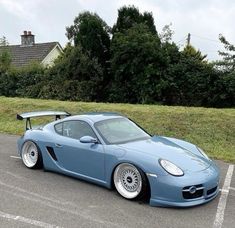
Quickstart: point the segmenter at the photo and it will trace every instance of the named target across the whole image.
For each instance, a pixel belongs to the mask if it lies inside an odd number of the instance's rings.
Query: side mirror
[[[98,140],[97,139],[90,136],[84,136],[82,137],[78,140],[82,143],[94,143],[94,144],[98,143]]]

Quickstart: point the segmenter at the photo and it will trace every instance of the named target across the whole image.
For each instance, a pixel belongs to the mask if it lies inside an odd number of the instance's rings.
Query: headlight
[[[210,160],[210,158],[206,155],[204,151],[198,147],[197,146],[198,151],[207,159]]]
[[[167,160],[161,159],[159,161],[160,164],[164,169],[166,171],[170,174],[176,176],[183,176],[184,174],[182,170],[174,164]]]

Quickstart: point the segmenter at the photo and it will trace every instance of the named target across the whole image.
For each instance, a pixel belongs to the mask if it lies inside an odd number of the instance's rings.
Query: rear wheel
[[[22,148],[22,152],[21,154],[22,160],[25,166],[32,169],[41,168],[42,166],[42,159],[40,151],[38,147],[35,143],[31,141],[26,141],[28,142],[25,142]]]
[[[122,163],[116,167],[113,177],[114,184],[116,189],[120,195],[127,199],[131,199],[131,200],[143,198],[147,192],[147,190],[146,185],[147,187],[146,179],[144,173],[139,169],[133,165],[128,163]]]

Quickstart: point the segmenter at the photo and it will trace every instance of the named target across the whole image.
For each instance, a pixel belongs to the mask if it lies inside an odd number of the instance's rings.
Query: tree
[[[214,106],[224,107],[228,107],[235,106],[235,45],[231,44],[224,36],[220,34],[219,38],[222,44],[224,45],[225,51],[219,51],[220,56],[222,56],[222,60],[218,61],[215,62],[215,67],[217,71],[218,76],[213,89],[213,96],[211,96],[211,101]]]
[[[186,57],[189,56],[187,57],[193,58],[197,61],[207,63],[206,59],[207,55],[203,55],[200,51],[201,50],[197,50],[191,45],[185,45],[187,46],[183,49],[183,53]]]
[[[39,95],[42,98],[50,98],[64,100],[70,100],[93,101],[101,101],[102,92],[101,94],[103,83],[103,70],[100,64],[98,63],[97,58],[92,58],[83,52],[81,47],[68,45],[61,56],[55,61],[55,65],[48,71],[48,82],[43,86]]]
[[[9,45],[9,43],[4,35],[1,39],[0,37],[0,46],[5,46]]]
[[[17,85],[16,83],[17,88],[15,92],[16,92],[16,95],[22,97],[26,97],[37,98],[39,94],[43,84],[46,83],[46,73],[47,69],[44,68],[40,63],[36,62],[32,62],[26,66],[21,68],[11,69],[10,74],[17,79]]]
[[[166,42],[162,46],[165,51],[165,55],[167,56],[167,66],[164,74],[161,88],[162,90],[162,95],[163,103],[170,105],[182,105],[199,106],[208,105],[208,96],[210,84],[214,79],[214,73],[213,66],[205,60],[206,56],[202,55],[200,51],[198,51],[190,45],[186,46],[183,51],[179,52],[178,47],[174,43],[170,43]]]
[[[172,37],[174,33],[173,29],[172,31],[171,29],[172,23],[168,24],[170,25],[165,25],[162,30],[162,31],[159,35],[160,39],[162,43],[170,43],[172,39]]]
[[[89,12],[85,12],[78,15],[74,20],[74,24],[66,28],[67,32],[67,36],[69,40],[73,40],[75,46],[81,46],[83,52],[92,58],[97,58],[98,62],[103,66],[106,66],[107,62],[110,57],[110,39],[109,35],[110,29],[107,25],[97,14]]]
[[[1,52],[0,53],[0,74],[1,72],[5,72],[10,68],[11,62],[11,57],[10,53],[6,50],[5,50]]]
[[[223,44],[226,51],[219,51],[219,55],[223,57],[222,61],[217,61],[216,64],[219,68],[220,66],[220,70],[227,72],[234,72],[235,70],[235,45],[232,44],[228,42],[226,38],[221,34],[220,33],[219,38],[220,40],[222,44]]]
[[[163,73],[160,81],[158,84],[158,93],[160,94],[161,100],[163,104],[172,105],[178,102],[179,98],[179,91],[178,78],[175,73],[178,62],[179,63],[181,56],[179,49],[175,43],[171,43],[167,40],[164,41],[161,46],[165,59],[165,60],[163,68]]]
[[[112,29],[112,33],[114,34],[117,32],[123,32],[129,29],[135,25],[138,24],[145,24],[153,34],[156,34],[156,28],[154,24],[154,19],[151,13],[147,12],[144,12],[142,15],[139,10],[139,9],[134,6],[123,6],[125,7],[121,7],[118,11],[118,16],[117,21],[114,25]]]
[[[91,62],[96,61],[99,67],[102,72],[102,87],[98,99],[104,99],[108,96],[106,92],[110,80],[110,28],[97,14],[89,12],[85,12],[78,15],[74,20],[74,24],[66,28],[67,32],[67,38],[74,41],[75,48],[79,47],[79,51],[82,51],[84,55],[89,58]]]
[[[111,71],[113,78],[111,84],[110,101],[120,102],[143,103],[154,103],[159,98],[156,89],[161,73],[161,64],[164,58],[161,51],[160,42],[154,23],[154,20],[152,14],[148,12],[140,13],[139,9],[134,6],[124,6],[118,10],[118,18],[112,29],[113,34],[111,44]]]
[[[111,67],[114,78],[112,82],[110,100],[116,102],[146,103],[152,103],[158,100],[158,95],[156,92],[156,87],[161,75],[161,66],[165,60],[161,50],[160,41],[157,35],[154,35],[147,25],[142,23],[133,25],[131,28],[121,32],[116,32],[112,40],[111,51],[112,55],[111,62]]]
[[[234,107],[235,105],[235,74],[234,72],[228,73],[222,72],[218,69],[214,69],[215,74],[214,72],[213,78],[211,78],[210,87],[209,85],[208,92],[208,102],[209,106],[216,107]]]

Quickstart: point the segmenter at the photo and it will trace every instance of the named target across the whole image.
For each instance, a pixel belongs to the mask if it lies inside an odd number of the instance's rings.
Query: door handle
[[[63,146],[61,144],[55,143],[55,145],[57,148],[61,148]]]

